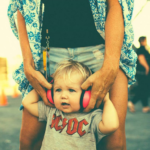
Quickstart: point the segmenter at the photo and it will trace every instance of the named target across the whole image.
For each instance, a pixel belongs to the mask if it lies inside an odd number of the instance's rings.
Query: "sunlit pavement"
[[[15,98],[15,99],[10,96],[7,97],[8,103],[8,105],[4,107],[0,107],[0,150],[19,150],[19,135],[20,131],[21,121],[22,114],[19,108],[21,101],[21,97]],[[126,127],[126,128],[127,150],[150,150],[150,113],[145,114],[143,113],[142,112],[142,106],[140,102],[138,102],[135,107],[136,111],[135,113],[130,113],[129,111],[127,112]],[[150,100],[149,103],[150,105]]]

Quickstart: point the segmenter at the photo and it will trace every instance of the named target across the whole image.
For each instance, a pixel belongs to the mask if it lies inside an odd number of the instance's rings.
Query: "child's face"
[[[63,76],[58,76],[56,80],[55,78],[54,85],[54,99],[55,107],[60,110],[64,112],[65,113],[78,112],[80,108],[80,97],[82,92],[81,85],[83,81],[83,78],[81,74],[77,72],[74,72],[70,74],[72,75],[71,76],[69,80],[67,76],[66,78]]]

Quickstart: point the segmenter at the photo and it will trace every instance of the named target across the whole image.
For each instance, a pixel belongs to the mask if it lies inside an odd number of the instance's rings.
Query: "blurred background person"
[[[139,38],[140,48],[137,49],[138,60],[137,61],[137,68],[136,72],[137,86],[134,88],[137,88],[133,91],[135,91],[134,96],[131,101],[128,102],[129,111],[131,112],[135,112],[135,110],[134,106],[138,100],[142,100],[141,101],[143,107],[142,111],[145,113],[150,112],[150,107],[148,105],[148,101],[150,90],[150,54],[148,48],[147,42],[147,38],[144,36],[142,36]]]

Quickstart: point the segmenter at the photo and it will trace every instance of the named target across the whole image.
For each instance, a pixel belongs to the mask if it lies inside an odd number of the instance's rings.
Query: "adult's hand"
[[[102,68],[90,76],[81,86],[82,89],[87,90],[88,88],[88,87],[92,86],[91,94],[91,98],[89,104],[85,110],[83,111],[88,112],[91,110],[96,107],[97,108],[99,108],[100,105],[105,96],[110,89],[117,75],[118,69],[114,70],[114,69],[102,67]]]
[[[24,71],[27,78],[30,83],[36,91],[40,97],[41,97],[45,104],[51,106],[49,107],[54,107],[54,105],[50,104],[47,99],[46,94],[45,88],[50,89],[52,88],[52,84],[48,83],[44,76],[38,71],[36,71],[34,67],[34,64],[33,59],[31,63],[24,63]]]
[[[149,73],[149,66],[146,66],[145,69],[145,74],[148,75]]]

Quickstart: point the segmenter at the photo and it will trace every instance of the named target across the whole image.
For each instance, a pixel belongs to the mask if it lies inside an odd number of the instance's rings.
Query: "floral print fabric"
[[[23,16],[25,20],[28,37],[32,54],[34,59],[35,65],[36,70],[39,70],[39,65],[41,49],[41,30],[43,13],[44,8],[41,2],[41,0],[10,0],[8,8],[8,12],[7,12],[10,23],[11,28],[15,36],[18,38],[18,33],[16,23],[16,15],[17,9],[20,11]],[[128,86],[129,84],[129,86],[135,82],[135,78],[136,66],[137,55],[136,54],[132,48],[132,44],[134,36],[131,21],[134,3],[133,4],[134,0],[118,0],[122,8],[123,12],[125,30],[124,37],[123,46],[122,46],[120,62],[120,66],[125,73],[129,79]],[[104,39],[105,37],[105,30],[104,32],[106,18],[107,6],[106,0],[89,0],[95,24],[97,30]],[[19,84],[19,89],[22,93],[23,97],[31,91],[32,87],[29,83],[24,73],[23,63],[21,63],[20,67],[14,72],[13,77],[15,81]]]

